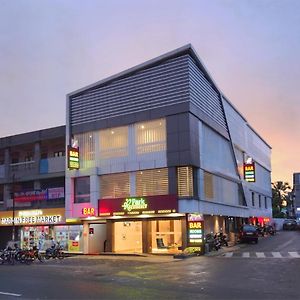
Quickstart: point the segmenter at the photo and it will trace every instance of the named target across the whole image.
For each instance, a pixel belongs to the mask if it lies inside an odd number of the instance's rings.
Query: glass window
[[[135,126],[136,154],[141,154],[155,152],[162,151],[166,150],[166,124],[165,119],[160,119],[152,121],[137,123]]]
[[[255,204],[255,195],[253,191],[251,195],[252,195],[252,205],[254,208]]]
[[[214,197],[213,179],[213,175],[211,173],[205,172],[204,173],[204,194],[206,199],[213,199]]]
[[[106,159],[111,158],[128,156],[128,126],[120,127],[102,130],[101,129],[99,137],[100,155],[100,159]]]
[[[90,202],[90,178],[88,177],[79,177],[74,179],[75,193],[74,192],[75,196],[74,203],[85,203]]]
[[[120,174],[116,174],[102,175],[100,178],[100,184],[101,198],[115,198],[126,197],[130,196],[130,179],[129,173],[118,173]]]
[[[265,203],[265,208],[267,209],[268,208],[267,201],[267,197],[264,197]]]
[[[146,170],[140,171],[136,173],[136,195],[140,196],[155,195],[164,195],[168,194],[168,171],[167,167],[162,169],[156,169]]]
[[[193,168],[191,167],[179,167],[177,168],[178,184],[178,196],[182,197],[186,197],[193,196]]]
[[[94,140],[94,136],[92,132],[86,132],[88,133],[77,134],[74,136],[74,140],[77,145],[78,145],[79,149],[80,168],[82,169],[87,168],[93,167],[95,166],[94,157],[94,147],[95,149]]]

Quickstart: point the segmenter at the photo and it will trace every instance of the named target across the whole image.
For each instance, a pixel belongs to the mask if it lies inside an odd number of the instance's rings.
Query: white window
[[[160,119],[146,122],[142,122],[135,124],[135,129],[136,151],[137,154],[141,154],[153,152],[157,152],[166,150],[166,124],[165,119]]]
[[[95,154],[94,156],[95,151],[94,136],[92,132],[86,132],[88,133],[76,134],[74,137],[74,139],[78,145],[79,149],[80,168],[82,169],[87,168],[94,167],[95,165]]]
[[[128,126],[123,126],[125,127],[120,127],[102,130],[100,131],[99,140],[100,155],[100,159],[107,159],[111,158],[128,156]]]
[[[187,167],[179,167],[177,168],[178,188],[178,196],[181,197],[189,197],[193,196],[193,168],[191,167],[185,166]]]
[[[168,171],[167,167],[162,169],[157,169],[145,170],[136,172],[136,195],[138,196],[157,195],[164,195],[168,194]]]
[[[128,173],[117,173],[119,174],[114,174],[102,175],[100,178],[100,182],[101,198],[117,198],[126,197],[130,196],[130,174]]]

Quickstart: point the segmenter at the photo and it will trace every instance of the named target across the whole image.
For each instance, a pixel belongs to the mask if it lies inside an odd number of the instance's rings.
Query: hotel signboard
[[[79,148],[73,147],[69,145],[68,148],[68,157],[67,155],[68,163],[68,169],[73,170],[78,170],[80,168],[79,157]]]
[[[249,163],[244,163],[244,179],[248,182],[255,182],[255,163],[253,162]]]
[[[115,216],[129,216],[144,215],[167,214],[174,213],[178,212],[178,201],[177,196],[173,195],[160,195],[158,196],[149,196],[135,197],[104,199],[99,199],[99,216],[108,216],[106,217]]]
[[[204,245],[204,222],[203,215],[198,213],[189,213],[191,214],[187,214],[187,239],[188,247],[192,247],[194,251],[192,252],[198,252],[202,254],[204,254],[205,250]]]

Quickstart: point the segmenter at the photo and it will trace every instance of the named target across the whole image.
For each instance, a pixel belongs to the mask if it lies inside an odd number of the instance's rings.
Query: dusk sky
[[[122,0],[57,0],[0,0],[0,72],[1,98],[0,137],[57,126],[65,124],[66,94],[189,43],[191,43],[220,89],[240,111],[250,124],[272,147],[272,181],[283,180],[292,184],[292,173],[300,170],[300,98],[299,94],[300,76],[300,0],[268,0],[219,0],[196,1],[140,0],[136,1]]]

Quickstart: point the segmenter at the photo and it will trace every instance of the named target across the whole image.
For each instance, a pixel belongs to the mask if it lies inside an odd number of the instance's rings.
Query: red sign
[[[165,214],[174,213],[178,212],[178,199],[176,195],[161,195],[157,196],[152,196],[132,197],[122,198],[100,199],[99,202],[99,216],[129,216],[145,214],[149,215],[154,214]]]
[[[47,194],[47,190],[34,190],[36,191],[32,191],[24,192],[14,193],[14,201],[19,202],[28,202],[40,200],[47,200],[48,196]]]

